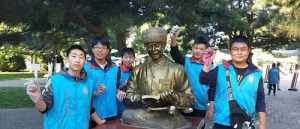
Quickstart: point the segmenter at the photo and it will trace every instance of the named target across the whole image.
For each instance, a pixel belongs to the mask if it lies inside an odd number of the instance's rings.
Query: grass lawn
[[[20,79],[33,78],[33,73],[29,72],[0,72],[0,80],[16,80]],[[46,73],[39,73],[39,77],[41,77]]]
[[[26,94],[25,88],[23,87],[0,87],[0,108],[20,108],[29,107],[33,107],[33,104],[29,97]]]

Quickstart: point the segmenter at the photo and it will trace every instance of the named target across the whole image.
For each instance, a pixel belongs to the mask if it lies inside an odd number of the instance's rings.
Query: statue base
[[[167,110],[155,111],[147,111],[144,109],[126,109],[123,114],[122,119],[122,124],[126,124],[124,125],[133,127],[137,128],[148,129],[187,129],[192,127],[192,122],[188,121],[183,115],[181,115],[177,110],[174,115],[170,115],[168,111]]]

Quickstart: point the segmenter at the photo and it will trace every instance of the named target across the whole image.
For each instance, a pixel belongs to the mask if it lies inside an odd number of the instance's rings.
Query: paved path
[[[29,81],[33,79],[22,79],[20,80],[1,80],[0,83],[0,87],[24,87],[24,83]],[[40,79],[44,82],[47,80],[44,79]]]
[[[0,129],[42,129],[42,115],[35,110],[31,108],[23,108],[21,109],[0,109]]]
[[[296,91],[288,91],[288,88],[290,88],[291,82],[289,79],[291,77],[285,77],[287,78],[282,78],[280,85],[281,91],[277,91],[276,96],[273,96],[273,94],[269,95],[271,96],[266,95],[267,115],[267,122],[268,128],[266,129],[300,129],[300,83],[299,79],[296,87],[299,89],[299,91],[295,92]]]
[[[23,79],[19,80],[1,80],[0,83],[0,87],[24,87],[24,83],[30,80],[31,79]]]
[[[266,97],[267,111],[268,129],[299,129],[300,127],[300,95],[299,91],[297,92],[285,91],[281,91],[275,96],[271,95]]]

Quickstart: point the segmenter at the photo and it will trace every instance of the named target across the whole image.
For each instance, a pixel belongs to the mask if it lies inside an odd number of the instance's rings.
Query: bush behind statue
[[[24,56],[19,53],[2,53],[1,51],[0,56],[0,71],[14,72],[22,70],[26,68],[25,60]]]

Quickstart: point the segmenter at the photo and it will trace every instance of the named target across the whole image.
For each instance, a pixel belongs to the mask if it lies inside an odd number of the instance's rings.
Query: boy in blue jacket
[[[188,77],[189,82],[191,86],[193,95],[195,96],[195,103],[193,106],[193,112],[184,115],[191,116],[205,117],[206,113],[207,113],[209,119],[211,118],[212,110],[208,110],[208,106],[209,104],[211,109],[213,105],[212,95],[208,95],[210,91],[208,86],[203,84],[199,82],[199,76],[201,75],[201,71],[203,67],[202,54],[203,56],[204,51],[206,51],[209,46],[208,40],[206,37],[202,36],[197,37],[194,42],[192,46],[192,56],[190,57],[186,56],[182,56],[179,51],[178,48],[176,40],[176,34],[173,34],[171,38],[171,50],[170,52],[172,57],[175,62],[180,64],[184,66],[184,70]]]
[[[110,45],[110,40],[106,37],[96,37],[91,41],[92,58],[89,62],[84,65],[84,69],[86,70],[89,77],[90,78],[94,81],[93,85],[94,89],[98,89],[93,94],[94,98],[93,99],[92,104],[95,109],[92,113],[92,122],[91,127],[103,124],[107,120],[115,119],[117,115],[117,99],[116,95],[117,91],[117,77],[118,67],[111,60],[109,55],[111,50]]]
[[[209,66],[213,59],[213,57],[208,57],[203,59],[205,63],[202,73],[200,76],[200,82],[204,84],[209,84],[215,95],[214,98],[214,114],[213,118],[214,122],[214,126],[213,129],[235,129],[231,126],[230,111],[228,89],[228,81],[231,85],[232,93],[233,97],[241,108],[243,110],[254,120],[257,114],[259,123],[258,129],[266,129],[265,97],[262,76],[262,72],[255,66],[251,63],[247,62],[250,52],[251,48],[249,42],[247,38],[243,36],[238,36],[233,38],[230,44],[229,49],[230,54],[232,58],[232,61],[222,64],[218,66],[213,70],[209,72]],[[230,78],[227,82],[226,72],[228,71]]]
[[[123,101],[126,95],[127,81],[128,83],[129,78],[130,78],[132,73],[133,65],[135,58],[135,54],[134,49],[130,48],[123,48],[121,52],[121,58],[122,56],[121,62],[119,66],[118,76],[118,83],[117,87],[118,87],[117,93],[118,105],[118,115],[121,119],[123,113],[125,109],[124,101]]]
[[[35,108],[40,112],[43,113],[44,120],[43,125],[43,129],[88,129],[89,125],[90,113],[90,108],[93,89],[92,84],[92,80],[88,79],[86,73],[83,69],[84,61],[85,63],[86,53],[82,47],[78,45],[72,45],[67,51],[67,58],[69,65],[68,70],[55,74],[51,77],[42,93],[39,88],[33,83],[29,84],[26,89],[27,93],[35,104]]]

